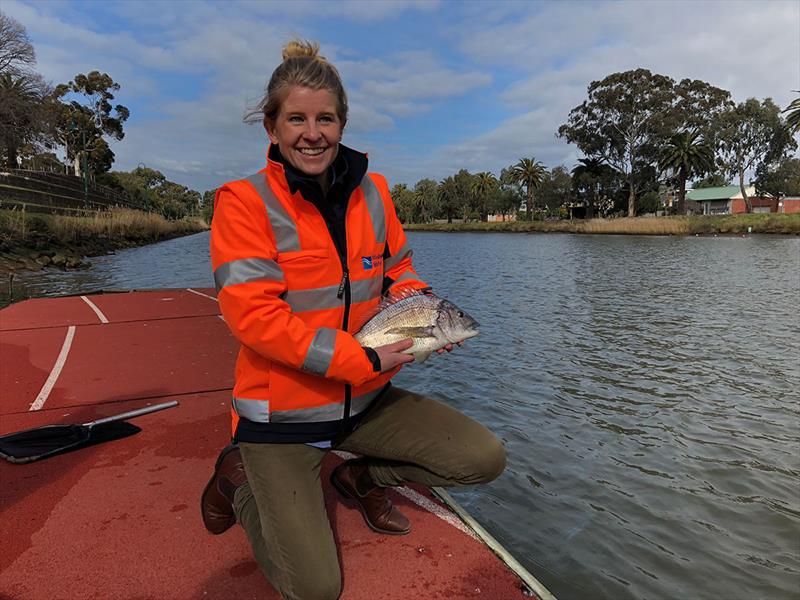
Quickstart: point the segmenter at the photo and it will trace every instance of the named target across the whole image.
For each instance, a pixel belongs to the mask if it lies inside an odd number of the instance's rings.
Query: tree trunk
[[[526,209],[526,220],[531,222],[532,218],[532,208],[533,196],[532,191],[530,188],[527,190]]]
[[[592,186],[587,196],[587,205],[585,218],[590,219],[594,218],[594,208],[596,192],[596,186]]]
[[[5,145],[6,149],[7,162],[6,164],[9,169],[17,169],[20,167],[17,163],[17,146],[11,141],[7,141]]]
[[[752,205],[748,196],[747,195],[744,184],[744,170],[740,169],[739,174],[739,179],[740,189],[745,205],[746,213],[752,213]]]
[[[682,165],[679,170],[679,186],[678,209],[678,213],[681,215],[685,215],[687,211],[686,210],[686,183],[687,175],[685,166]]]
[[[76,153],[76,155],[74,158],[73,162],[74,174],[77,178],[81,176],[81,157],[80,153]]]
[[[629,179],[629,187],[628,210],[628,217],[633,217],[636,215],[635,204],[635,192],[633,183],[632,176]]]

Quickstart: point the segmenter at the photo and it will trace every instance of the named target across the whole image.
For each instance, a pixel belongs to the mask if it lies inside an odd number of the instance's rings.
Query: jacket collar
[[[356,151],[340,143],[338,148],[337,157],[329,168],[331,184],[329,191],[340,187],[346,199],[360,183],[367,171],[368,165],[368,159],[367,154]],[[311,201],[320,200],[324,197],[319,183],[313,178],[301,172],[288,163],[282,155],[277,145],[270,144],[267,153],[267,168],[279,173],[284,176],[278,178],[281,184],[286,186],[291,194],[300,191],[304,198]]]

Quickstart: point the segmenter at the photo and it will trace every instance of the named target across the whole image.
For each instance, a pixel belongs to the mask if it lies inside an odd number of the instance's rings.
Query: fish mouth
[[[465,332],[465,333],[462,341],[468,339],[470,339],[479,335],[479,330],[475,329]]]

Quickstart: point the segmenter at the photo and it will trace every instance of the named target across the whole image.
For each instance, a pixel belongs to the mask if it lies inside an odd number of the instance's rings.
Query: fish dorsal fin
[[[383,299],[377,306],[375,310],[376,314],[397,303],[410,297],[430,295],[416,288],[407,286],[393,291]]]
[[[378,314],[394,304],[411,297],[419,296],[434,295],[409,286],[405,286],[397,290],[393,290],[390,294],[386,296],[372,309],[362,316],[363,321],[359,327],[362,327]]]

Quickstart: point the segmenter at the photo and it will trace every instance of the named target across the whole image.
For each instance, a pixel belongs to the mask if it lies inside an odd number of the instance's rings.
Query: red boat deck
[[[207,533],[200,518],[199,499],[220,449],[230,440],[229,401],[237,345],[220,316],[213,289],[119,293],[28,300],[0,310],[0,435],[52,423],[79,423],[174,399],[181,405],[131,420],[143,430],[135,435],[21,466],[0,461],[0,513],[3,551],[0,555],[0,599],[49,600],[84,598],[121,599],[273,599],[279,597],[257,568],[243,531],[238,526],[218,537]],[[493,542],[475,534],[438,495],[418,486],[393,489],[394,500],[413,522],[412,534],[399,537],[377,535],[367,528],[357,510],[342,503],[326,482],[325,498],[340,551],[344,581],[343,599],[476,598],[505,599],[552,596],[508,556],[514,571],[486,545]],[[324,464],[323,481],[341,457],[331,452]]]

